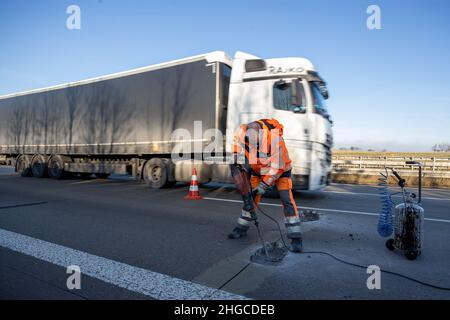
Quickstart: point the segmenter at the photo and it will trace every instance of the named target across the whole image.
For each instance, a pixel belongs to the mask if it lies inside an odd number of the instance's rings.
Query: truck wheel
[[[111,174],[105,173],[95,173],[95,176],[100,179],[107,179],[110,175]]]
[[[68,173],[64,171],[64,163],[67,162],[72,162],[71,158],[59,155],[53,155],[49,158],[48,163],[48,173],[50,178],[59,180],[68,177]]]
[[[163,159],[158,158],[154,158],[149,160],[145,163],[143,177],[147,185],[152,188],[157,189],[163,188],[166,184],[168,179],[167,178],[167,168],[165,163]]]
[[[42,155],[38,154],[34,155],[31,161],[31,168],[33,176],[38,178],[42,178],[47,176],[47,164],[46,157]]]
[[[20,155],[16,161],[15,167],[15,171],[19,173],[22,177],[28,177],[32,176],[31,163],[31,156],[29,155]]]
[[[387,249],[391,251],[394,251],[395,247],[394,246],[394,239],[388,239],[385,244]]]

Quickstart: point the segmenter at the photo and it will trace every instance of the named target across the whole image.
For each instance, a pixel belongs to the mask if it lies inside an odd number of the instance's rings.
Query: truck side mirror
[[[327,100],[329,97],[329,92],[325,82],[319,82],[318,85],[318,87],[324,99]]]

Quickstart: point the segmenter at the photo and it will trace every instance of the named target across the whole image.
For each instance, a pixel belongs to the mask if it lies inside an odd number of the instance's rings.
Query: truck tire
[[[168,173],[166,162],[162,159],[158,158],[154,158],[147,161],[144,166],[143,178],[148,186],[154,189],[158,189],[162,188],[167,185],[168,178],[167,171]]]
[[[50,178],[59,180],[60,179],[66,178],[69,176],[68,172],[64,172],[64,163],[67,162],[72,162],[72,159],[68,157],[59,155],[51,155],[48,161],[48,174]]]
[[[39,154],[35,154],[32,159],[31,162],[31,168],[33,176],[39,178],[43,178],[47,176],[48,175],[47,168],[47,157],[43,155]]]
[[[31,156],[22,154],[17,158],[15,166],[15,171],[19,173],[22,177],[28,177],[32,176],[31,163]]]

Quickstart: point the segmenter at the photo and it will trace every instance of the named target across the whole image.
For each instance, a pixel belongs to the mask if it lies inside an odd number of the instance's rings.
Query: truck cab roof
[[[273,78],[289,78],[317,76],[314,65],[308,59],[297,57],[266,59],[262,59],[256,56],[241,52],[237,52],[233,64],[233,73],[232,82],[255,81]]]

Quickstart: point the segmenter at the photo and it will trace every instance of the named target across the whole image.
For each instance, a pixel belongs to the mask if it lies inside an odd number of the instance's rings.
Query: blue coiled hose
[[[389,237],[393,232],[393,210],[394,205],[388,186],[388,173],[386,168],[386,174],[380,173],[382,175],[379,179],[378,188],[380,195],[380,199],[382,208],[379,216],[378,227],[378,233],[383,237]]]

